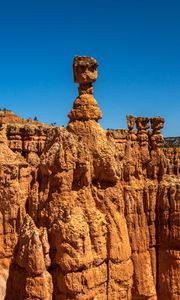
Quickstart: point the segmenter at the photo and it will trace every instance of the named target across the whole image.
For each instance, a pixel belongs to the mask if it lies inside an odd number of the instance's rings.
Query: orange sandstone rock
[[[0,134],[0,299],[14,300],[31,299],[51,300],[93,300],[179,300],[180,294],[179,277],[180,273],[179,256],[179,212],[180,189],[179,172],[179,149],[162,149],[163,139],[159,130],[163,127],[164,119],[157,117],[152,118],[127,116],[128,130],[104,130],[97,121],[103,116],[93,95],[93,83],[97,78],[97,61],[90,57],[75,57],[73,65],[75,83],[79,83],[79,93],[68,116],[70,120],[67,128],[53,127],[40,124],[29,124],[1,121]],[[136,123],[137,130],[133,129]]]

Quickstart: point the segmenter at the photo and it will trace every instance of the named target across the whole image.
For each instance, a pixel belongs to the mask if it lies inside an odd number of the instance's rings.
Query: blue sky
[[[126,114],[133,114],[139,116],[148,116],[163,115],[166,120],[164,131],[165,136],[180,136],[180,0],[93,0],[89,1],[75,0],[38,0],[14,1],[5,0],[0,2],[0,107],[11,109],[17,114],[27,118],[37,116],[40,121],[48,123],[55,122],[59,125],[66,125],[68,121],[67,114],[70,110],[77,95],[77,85],[73,83],[72,60],[75,55],[88,55],[97,58],[99,65],[99,76],[95,86],[95,96],[103,112],[103,118],[101,123],[104,128],[126,128]]]

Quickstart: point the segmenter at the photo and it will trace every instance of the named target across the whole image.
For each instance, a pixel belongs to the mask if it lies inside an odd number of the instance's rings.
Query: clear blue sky
[[[55,121],[59,125],[66,125],[68,121],[67,115],[77,94],[77,85],[73,83],[72,68],[72,62],[74,55],[88,55],[97,58],[99,65],[99,77],[95,85],[95,96],[103,112],[103,118],[101,123],[104,128],[126,128],[126,114],[130,114],[147,116],[162,115],[166,120],[164,135],[169,136],[180,136],[180,0],[89,0],[22,0],[0,0],[0,107],[11,109],[17,114],[27,118],[37,116],[40,121],[50,123]]]

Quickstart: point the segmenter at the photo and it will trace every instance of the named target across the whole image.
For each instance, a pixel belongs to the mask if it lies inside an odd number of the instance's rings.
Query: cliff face
[[[94,59],[83,57],[76,57],[74,63],[75,82],[79,82],[79,94],[69,115],[70,121],[66,128],[44,126],[39,124],[3,124],[0,133],[0,291],[1,299],[16,300],[26,299],[85,300],[119,300],[124,299],[131,300],[178,300],[180,296],[179,277],[180,273],[179,256],[179,219],[180,182],[179,177],[179,150],[162,149],[162,137],[160,133],[164,120],[160,118],[142,118],[128,117],[128,130],[106,131],[97,123],[102,114],[94,97],[92,84],[97,76],[97,63]],[[136,122],[137,132],[132,128]],[[150,120],[152,129],[148,131]]]

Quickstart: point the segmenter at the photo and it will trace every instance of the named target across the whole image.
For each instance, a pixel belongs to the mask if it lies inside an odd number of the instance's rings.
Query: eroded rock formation
[[[13,300],[31,299],[80,300],[156,300],[176,300],[180,299],[179,228],[180,212],[179,208],[180,194],[179,167],[179,149],[162,148],[163,138],[160,132],[165,120],[160,117],[151,118],[127,116],[128,130],[104,130],[97,121],[103,117],[101,111],[93,95],[93,83],[97,78],[97,61],[90,57],[75,57],[73,65],[74,81],[79,84],[79,93],[68,116],[70,120],[67,128],[46,126],[39,124],[13,124],[9,122],[1,122],[0,131],[0,299]]]

